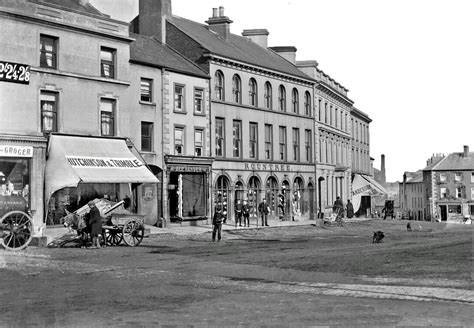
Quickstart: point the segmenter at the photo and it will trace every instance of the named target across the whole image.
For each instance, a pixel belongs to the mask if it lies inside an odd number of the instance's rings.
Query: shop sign
[[[0,157],[33,157],[33,147],[29,146],[20,146],[4,145],[0,145]]]
[[[72,167],[81,168],[115,168],[132,169],[142,167],[143,165],[138,159],[134,158],[119,158],[97,157],[89,157],[85,156],[81,157],[70,156],[66,156],[67,161]]]
[[[170,166],[170,170],[171,170],[174,172],[193,173],[204,173],[208,172],[208,168],[207,167],[197,166]]]
[[[246,163],[244,164],[245,170],[262,171],[275,171],[290,172],[291,170],[291,166],[286,164],[276,164],[256,163]]]
[[[29,84],[30,78],[30,66],[28,65],[4,61],[0,61],[0,81],[4,81],[8,82],[24,84]]]

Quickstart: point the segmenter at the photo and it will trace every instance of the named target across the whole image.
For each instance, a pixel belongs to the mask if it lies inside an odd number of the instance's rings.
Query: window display
[[[0,158],[0,216],[1,216],[10,211],[17,210],[26,212],[29,208],[30,175],[29,160],[25,159],[7,158]]]

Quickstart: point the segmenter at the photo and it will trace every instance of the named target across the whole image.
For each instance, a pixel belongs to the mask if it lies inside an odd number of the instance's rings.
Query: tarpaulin
[[[54,192],[66,187],[75,187],[80,183],[157,183],[158,180],[147,167],[144,163],[134,156],[128,148],[124,139],[116,139],[96,137],[89,137],[62,135],[51,135],[49,140],[45,174],[45,190],[46,204],[48,204],[50,198]]]
[[[352,201],[354,209],[354,214],[359,210],[361,202],[361,197],[371,195],[382,195],[387,193],[384,187],[382,186],[371,177],[365,175],[355,174],[354,178],[352,182]]]

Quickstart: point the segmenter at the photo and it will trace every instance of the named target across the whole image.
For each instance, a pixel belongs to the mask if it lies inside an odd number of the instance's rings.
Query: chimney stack
[[[252,41],[260,46],[264,48],[268,48],[268,37],[269,33],[268,30],[264,29],[247,29],[242,32],[242,36],[249,38]]]
[[[166,43],[166,19],[172,17],[172,13],[171,0],[139,0],[139,4],[138,29],[137,33],[148,36],[154,37],[162,43]]]
[[[213,16],[209,18],[206,22],[209,26],[209,29],[222,37],[227,40],[228,37],[230,33],[230,25],[233,21],[228,18],[230,17],[225,16],[224,13],[224,7],[220,6],[217,10],[217,8],[213,8]]]
[[[470,146],[466,145],[465,144],[464,149],[463,157],[467,158],[469,155],[469,147]]]
[[[270,47],[270,49],[271,49],[277,53],[282,57],[287,60],[291,63],[295,65],[296,65],[296,54],[297,48],[293,46],[278,46],[276,47]]]
[[[385,160],[385,156],[383,153],[381,156],[381,169],[382,177],[384,184],[386,181],[386,175]]]

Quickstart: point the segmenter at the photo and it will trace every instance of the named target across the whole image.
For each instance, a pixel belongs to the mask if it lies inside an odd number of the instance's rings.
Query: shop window
[[[204,114],[204,90],[199,88],[195,88],[194,91],[194,113],[200,115]]]
[[[280,85],[278,91],[278,98],[279,110],[285,112],[286,110],[286,91],[284,86],[282,85]]]
[[[292,132],[293,138],[293,160],[299,162],[300,158],[300,138],[299,129],[297,128],[293,128],[293,134]]]
[[[277,180],[272,176],[267,179],[266,184],[266,198],[269,206],[272,212],[273,213],[277,211],[278,203],[278,195],[279,193]]]
[[[236,103],[240,104],[241,102],[241,98],[242,86],[240,77],[238,75],[234,75],[232,79],[232,85],[233,101]]]
[[[241,158],[242,140],[242,122],[240,121],[233,121],[233,157],[240,158]]]
[[[249,105],[252,106],[257,107],[257,83],[255,79],[251,78],[249,81]]]
[[[41,131],[46,133],[51,132],[58,132],[58,93],[55,92],[41,91],[40,94],[41,121]]]
[[[153,123],[149,122],[141,122],[141,150],[144,151],[151,152],[153,147],[152,148],[153,142]]]
[[[279,159],[283,161],[286,161],[287,159],[287,134],[286,127],[282,126],[280,126],[279,129]]]
[[[224,100],[224,76],[222,72],[220,71],[216,71],[215,76],[215,91],[216,99],[219,100]]]
[[[299,94],[297,89],[295,88],[293,88],[292,93],[292,112],[296,114],[300,113],[299,112]]]
[[[194,133],[194,156],[201,157],[199,156],[203,156],[203,139],[204,131],[201,129],[196,129]]]
[[[174,132],[174,141],[175,155],[184,155],[184,128],[182,127],[175,127]]]
[[[215,130],[216,146],[215,153],[217,157],[224,157],[225,151],[225,120],[221,118],[216,118],[216,126]]]
[[[258,124],[256,123],[250,123],[249,126],[249,158],[253,159],[257,159],[258,157]]]
[[[266,109],[272,109],[272,87],[270,82],[266,82],[265,84],[264,91],[264,100],[265,104],[264,105]]]
[[[180,112],[184,112],[185,110],[185,90],[183,85],[175,85],[174,88],[174,111]]]
[[[461,205],[448,205],[448,213],[455,214],[461,214]]]
[[[273,126],[268,124],[265,124],[265,159],[268,160],[272,160],[273,158]]]
[[[40,67],[46,68],[57,69],[57,57],[58,39],[59,38],[41,34],[40,37]]]
[[[230,186],[228,179],[224,176],[222,175],[218,177],[215,189],[214,196],[214,203],[216,207],[220,207],[223,211],[223,215],[227,218],[228,210],[228,206],[229,184]]]
[[[8,212],[15,210],[26,212],[29,208],[30,198],[30,165],[29,160],[25,159],[7,158],[0,158],[0,217],[1,217]]]
[[[153,84],[152,81],[154,80],[142,78],[140,84],[140,100],[144,102],[151,102],[153,101],[152,94],[152,88]]]
[[[101,136],[115,136],[115,100],[102,98],[100,101],[101,128]]]
[[[111,48],[101,47],[100,53],[101,65],[101,77],[108,78],[115,78],[115,62],[116,50]]]

